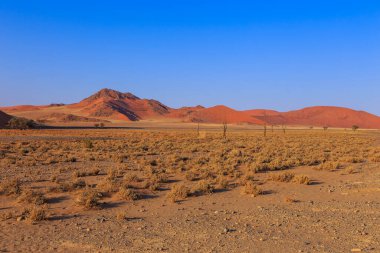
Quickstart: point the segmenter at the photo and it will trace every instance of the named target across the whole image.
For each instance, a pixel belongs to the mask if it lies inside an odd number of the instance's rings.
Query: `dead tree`
[[[200,136],[200,124],[198,121],[197,130],[197,134],[199,138]]]
[[[226,139],[227,126],[227,122],[223,122],[223,138]]]
[[[264,137],[266,137],[267,133],[267,125],[265,123],[264,128]]]
[[[284,125],[282,125],[282,129],[284,134],[286,133],[286,126]]]

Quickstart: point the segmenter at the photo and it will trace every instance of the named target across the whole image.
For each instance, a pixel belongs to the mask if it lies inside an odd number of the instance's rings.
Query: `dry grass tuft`
[[[255,197],[260,195],[263,194],[263,191],[256,185],[251,181],[247,181],[243,189],[243,193],[246,194],[251,195]]]
[[[274,174],[270,174],[268,178],[268,180],[272,181],[281,182],[291,182],[293,179],[295,175],[293,173],[287,172],[283,172],[285,173]]]
[[[21,194],[22,190],[21,186],[22,184],[21,180],[17,179],[12,179],[14,180],[6,181],[2,182],[0,186],[0,193],[10,196],[11,195],[16,195],[16,196]]]
[[[190,191],[185,185],[181,184],[177,184],[173,186],[171,190],[167,195],[167,198],[171,200],[172,202],[176,202],[181,201],[185,199],[189,196]]]
[[[193,191],[195,195],[199,195],[210,194],[214,192],[214,187],[211,183],[210,181],[206,180],[201,180],[193,187]]]
[[[46,203],[46,199],[43,193],[30,190],[25,190],[27,191],[23,191],[17,200],[21,203],[25,203],[37,205],[42,205]]]
[[[101,207],[101,203],[99,202],[102,196],[102,194],[96,190],[95,189],[87,188],[83,190],[82,190],[77,197],[76,202],[78,205],[82,206],[86,209],[97,209]]]
[[[311,180],[309,179],[310,178],[304,175],[298,175],[294,177],[293,182],[295,182],[301,184],[309,185],[311,182]]]
[[[118,194],[121,199],[126,200],[137,200],[141,198],[141,196],[133,189],[131,189],[124,185],[119,188]]]

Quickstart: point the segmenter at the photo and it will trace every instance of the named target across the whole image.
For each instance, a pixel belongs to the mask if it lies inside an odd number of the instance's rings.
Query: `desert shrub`
[[[268,180],[280,182],[291,182],[293,179],[294,178],[294,174],[289,172],[284,172],[286,173],[273,174],[269,175]]]
[[[326,162],[322,163],[318,166],[315,167],[316,170],[320,170],[333,171],[340,169],[341,166],[339,162]]]
[[[311,180],[309,179],[310,178],[304,175],[298,175],[293,178],[293,182],[295,182],[301,184],[309,185],[311,182]]]
[[[83,141],[84,147],[88,149],[92,149],[94,146],[92,141],[88,139],[84,140]]]
[[[126,184],[130,184],[135,183],[140,181],[139,177],[135,174],[125,174],[123,178],[123,180]]]
[[[31,209],[27,218],[28,220],[32,222],[36,222],[46,220],[48,216],[47,215],[47,206],[40,206],[34,205]]]
[[[288,203],[294,203],[299,202],[297,200],[290,197],[285,197],[284,201]]]
[[[26,203],[38,205],[41,205],[46,203],[46,199],[43,193],[30,190],[26,190],[25,192],[24,190],[18,198],[18,202],[22,203]]]
[[[26,220],[33,223],[36,222],[46,220],[48,216],[47,213],[47,209],[48,209],[46,205],[41,206],[39,205],[32,205],[34,206],[24,208],[21,214],[18,219],[19,220]]]
[[[191,171],[187,171],[185,175],[186,180],[191,181],[195,181],[197,179],[197,175],[193,172]]]
[[[121,199],[126,200],[137,200],[141,198],[141,196],[133,189],[131,189],[126,186],[121,186],[119,189],[118,194]]]
[[[99,175],[100,171],[100,169],[96,168],[93,169],[89,171],[81,170],[83,171],[74,171],[73,173],[73,177],[80,177],[95,176]]]
[[[107,177],[102,180],[97,186],[98,189],[104,192],[109,193],[117,192],[121,184],[122,183],[115,178],[107,176]]]
[[[247,181],[243,189],[243,193],[246,194],[251,195],[255,197],[259,195],[263,194],[263,191],[256,185],[251,181]]]
[[[20,195],[22,191],[21,184],[22,186],[22,184],[21,180],[17,179],[18,178],[7,181],[3,181],[0,186],[0,193],[7,195]]]
[[[14,216],[15,215],[11,212],[4,212],[0,213],[0,221],[5,221],[13,218]]]
[[[96,190],[91,188],[87,188],[83,190],[78,194],[78,195],[75,202],[79,205],[84,207],[86,209],[96,209],[101,207],[101,203],[99,202],[102,196],[102,194]]]
[[[216,181],[217,185],[218,188],[221,189],[226,189],[228,187],[229,183],[227,179],[223,176],[219,176]]]
[[[22,130],[36,128],[37,126],[37,125],[33,120],[29,120],[24,118],[13,117],[8,123],[8,127],[12,129],[18,129]]]
[[[214,191],[214,186],[207,180],[200,180],[195,186],[193,189],[194,194],[198,195],[209,194],[213,193]]]
[[[120,220],[124,220],[128,219],[128,217],[126,211],[120,211],[116,213],[116,219]]]
[[[174,202],[180,201],[186,199],[189,195],[190,191],[189,190],[185,185],[181,184],[177,184],[175,185],[174,185],[169,193],[168,192],[167,198]]]

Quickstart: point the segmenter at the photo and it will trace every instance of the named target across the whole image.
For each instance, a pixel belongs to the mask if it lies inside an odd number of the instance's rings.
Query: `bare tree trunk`
[[[224,122],[223,125],[223,138],[226,139],[227,126],[227,122]]]
[[[264,137],[266,137],[267,133],[267,125],[265,123],[264,128]]]
[[[197,127],[197,133],[199,139],[200,136],[200,126],[199,121]]]

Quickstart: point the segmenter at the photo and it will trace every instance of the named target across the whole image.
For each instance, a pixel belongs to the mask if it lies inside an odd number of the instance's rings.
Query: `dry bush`
[[[180,201],[186,199],[189,195],[190,191],[185,185],[181,184],[178,184],[174,185],[169,193],[167,194],[167,198],[174,202]]]
[[[251,195],[255,197],[259,195],[263,194],[263,191],[256,185],[251,181],[247,181],[243,189],[243,193],[246,194]]]
[[[13,218],[14,217],[13,213],[9,211],[10,212],[4,212],[0,214],[0,221],[5,221]]]
[[[0,193],[3,194],[10,196],[11,195],[16,195],[16,196],[21,194],[22,190],[21,186],[22,184],[21,180],[20,180],[16,178],[8,181],[3,181],[0,186]]]
[[[284,201],[288,203],[295,203],[299,201],[290,197],[285,197]]]
[[[40,206],[38,205],[33,205],[33,206],[25,208],[24,209],[18,219],[19,220],[26,220],[32,223],[45,220],[48,218],[47,209],[48,209],[47,205]]]
[[[325,162],[316,167],[313,168],[317,170],[318,170],[335,171],[341,168],[341,164],[338,162]]]
[[[27,218],[28,220],[32,222],[36,222],[46,220],[48,216],[47,213],[47,206],[40,206],[34,205],[31,209],[28,217]]]
[[[281,182],[291,182],[293,180],[294,176],[294,174],[289,172],[283,172],[285,173],[274,174],[270,174],[268,178],[268,180],[272,181]]]
[[[135,174],[125,174],[123,178],[123,181],[127,184],[135,183],[140,181],[139,177]]]
[[[227,178],[223,176],[219,176],[216,180],[217,187],[220,189],[224,189],[228,188],[229,183],[227,179],[225,179]]]
[[[199,195],[210,194],[214,192],[214,187],[210,181],[206,180],[200,180],[193,188],[192,190],[195,195]]]
[[[118,195],[121,199],[126,200],[137,200],[141,198],[141,197],[138,193],[138,192],[133,189],[131,189],[124,185],[119,188]]]
[[[75,201],[77,204],[84,207],[84,209],[97,209],[101,207],[101,203],[99,202],[102,197],[102,194],[98,191],[94,189],[90,188],[86,188],[79,193]]]
[[[161,183],[159,182],[161,182],[160,178],[153,176],[149,178],[148,179],[144,184],[143,188],[146,189],[150,189],[152,191],[156,191],[160,189]]]
[[[80,179],[75,179],[74,181],[70,182],[58,182],[58,186],[52,187],[48,190],[51,192],[68,192],[76,190],[85,188],[87,185],[85,181]]]
[[[102,180],[97,186],[97,190],[98,189],[106,193],[113,193],[118,191],[121,184],[121,182],[117,180],[118,179],[111,176],[108,176]]]
[[[187,171],[185,175],[186,180],[190,181],[194,181],[197,180],[197,176],[194,172],[190,171]]]
[[[293,182],[295,182],[301,184],[309,185],[311,182],[311,180],[309,179],[310,178],[304,175],[297,175],[293,178]]]
[[[89,171],[84,171],[86,170],[81,171],[77,171],[73,172],[73,177],[80,177],[95,176],[99,175],[100,171],[100,169],[96,168],[93,169]]]
[[[128,218],[126,211],[120,211],[116,213],[116,219],[119,220],[127,220]]]
[[[25,203],[37,205],[41,205],[46,203],[46,199],[43,193],[41,192],[39,192],[33,191],[29,189],[22,192],[20,196],[19,196],[17,200],[21,203]]]

